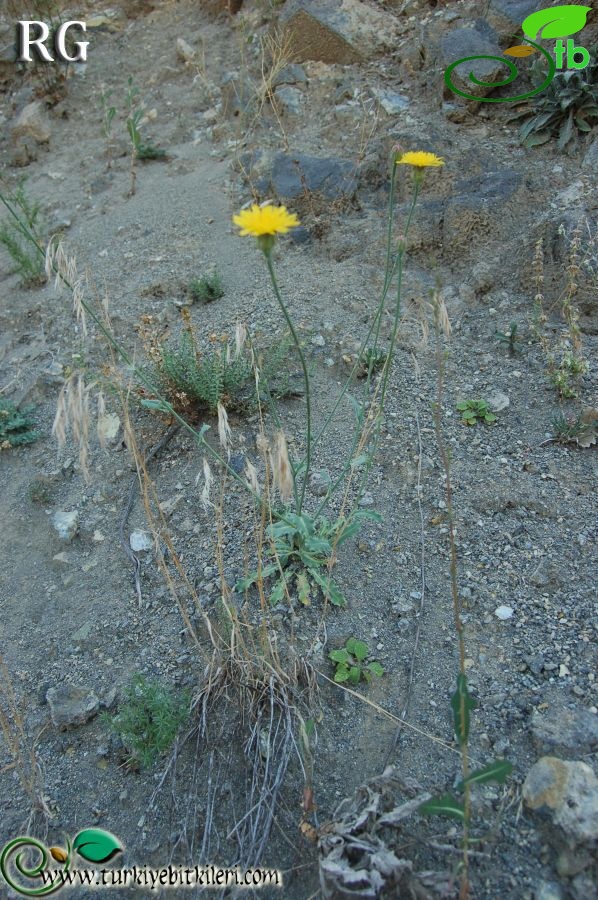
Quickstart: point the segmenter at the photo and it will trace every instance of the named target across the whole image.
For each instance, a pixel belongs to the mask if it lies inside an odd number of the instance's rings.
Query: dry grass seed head
[[[228,420],[228,417],[224,406],[220,400],[217,405],[218,421],[218,430],[219,440],[222,447],[226,452],[228,457],[230,457],[232,446],[232,434]]]
[[[56,412],[51,432],[56,436],[59,446],[64,445],[69,427],[79,450],[79,464],[85,480],[89,480],[89,431],[90,419],[89,398],[92,385],[86,386],[83,375],[79,373],[73,373],[64,384],[58,398]]]
[[[279,430],[276,434],[272,463],[275,485],[278,487],[281,497],[285,502],[290,499],[293,491],[293,480],[286,439],[283,431]]]
[[[210,494],[213,481],[213,474],[210,466],[205,456],[203,459],[203,467],[204,485],[200,497],[200,501],[203,508],[206,511],[215,505],[210,500]],[[196,480],[196,484],[198,483],[200,476],[199,472]]]

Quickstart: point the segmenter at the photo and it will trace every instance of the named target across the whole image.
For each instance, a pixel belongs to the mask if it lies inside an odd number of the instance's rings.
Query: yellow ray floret
[[[292,228],[300,224],[296,215],[290,212],[283,206],[260,206],[255,204],[249,209],[243,210],[233,217],[233,222],[241,229],[240,236],[252,236],[257,237],[268,235],[285,234]]]
[[[433,153],[422,151],[411,151],[402,154],[397,160],[397,164],[407,164],[418,168],[429,167],[439,167],[444,165],[444,160]]]

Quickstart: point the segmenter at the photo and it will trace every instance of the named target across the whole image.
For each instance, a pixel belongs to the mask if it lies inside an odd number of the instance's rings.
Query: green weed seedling
[[[202,304],[206,304],[211,302],[224,296],[224,288],[219,274],[216,272],[197,278],[190,281],[188,288],[189,293],[195,302]]]
[[[419,806],[419,813],[426,815],[441,815],[458,819],[468,829],[471,817],[470,792],[472,786],[491,782],[503,783],[512,771],[512,764],[504,759],[497,759],[488,765],[471,771],[458,782],[456,792],[459,796],[448,793],[425,802]],[[453,715],[453,725],[456,737],[462,749],[467,747],[470,729],[470,713],[476,706],[476,700],[469,692],[466,676],[462,673],[457,676],[457,687],[451,698],[451,704]],[[464,834],[464,841],[468,840],[468,830]]]
[[[388,354],[379,348],[367,347],[359,358],[359,367],[356,375],[361,378],[365,378],[370,374],[379,370],[383,367],[386,362]]]
[[[365,642],[350,637],[343,648],[329,652],[329,658],[336,666],[334,681],[338,683],[347,682],[354,685],[362,681],[370,682],[373,677],[380,677],[386,672],[379,662],[373,661],[366,663],[369,653],[369,648]]]
[[[40,244],[41,238],[39,231],[39,222],[40,204],[27,198],[24,187],[24,178],[11,195],[7,196],[4,204],[9,210],[13,208],[17,215],[11,217],[0,223],[0,242],[6,249],[14,264],[14,271],[20,275],[22,286],[31,287],[42,284],[45,279],[44,270],[44,261],[37,248],[32,242],[29,234]]]
[[[134,195],[136,190],[136,163],[138,159],[143,161],[167,159],[166,151],[151,144],[143,142],[139,128],[145,110],[137,106],[138,102],[139,89],[133,83],[132,76],[128,77],[128,90],[126,100],[128,114],[126,125],[131,143],[131,177],[130,196]]]
[[[380,515],[370,510],[357,509],[348,519],[339,519],[332,523],[323,517],[314,520],[307,513],[298,514],[288,511],[280,514],[280,519],[269,526],[266,533],[271,542],[270,555],[273,560],[261,569],[238,581],[235,586],[235,591],[242,592],[260,580],[278,576],[274,587],[269,594],[269,602],[273,606],[281,602],[286,594],[292,591],[295,584],[299,601],[304,605],[311,605],[312,590],[321,590],[324,597],[336,606],[345,606],[346,599],[336,584],[324,570],[327,566],[336,548],[356,534],[365,520],[381,521]]]
[[[489,424],[496,422],[496,417],[491,411],[486,401],[482,400],[466,400],[458,403],[456,407],[462,414],[462,421],[468,425],[474,425],[479,421]]]
[[[179,730],[186,722],[189,716],[189,696],[186,692],[176,693],[157,679],[146,679],[142,674],[135,674],[125,692],[124,700],[115,716],[104,714],[104,719],[112,731],[119,735],[129,755],[129,764],[145,768],[151,766],[160,754],[168,750],[173,743]]]
[[[32,406],[24,407],[20,410],[10,401],[0,398],[0,450],[7,449],[27,444],[33,443],[41,434],[34,429],[35,422],[31,416]]]
[[[498,330],[495,331],[495,338],[500,342],[507,345],[509,355],[513,356],[520,351],[519,345],[521,338],[518,332],[518,323],[514,321],[509,324],[509,330],[505,332]]]

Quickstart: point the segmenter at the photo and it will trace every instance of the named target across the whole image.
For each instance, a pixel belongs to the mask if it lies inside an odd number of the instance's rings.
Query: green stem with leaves
[[[272,246],[262,246],[274,291],[295,345],[300,360],[304,378],[306,405],[306,451],[303,480],[296,513],[301,514],[310,470],[312,447],[312,419],[311,402],[310,379],[304,354],[298,336],[287,308],[280,292],[272,260]]]

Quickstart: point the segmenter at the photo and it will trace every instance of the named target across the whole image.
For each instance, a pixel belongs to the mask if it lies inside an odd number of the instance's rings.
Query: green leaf
[[[455,798],[448,794],[437,798],[433,798],[417,807],[420,814],[427,815],[442,815],[458,819],[465,823],[465,813],[464,806],[458,802]]]
[[[562,38],[575,34],[585,26],[588,12],[592,11],[590,7],[566,4],[535,12],[525,18],[522,24],[523,35],[535,40],[538,36],[544,39]]]
[[[513,770],[512,764],[506,760],[496,760],[488,765],[472,772],[457,785],[457,790],[463,791],[466,784],[483,784],[489,782],[503,783]]]
[[[370,454],[363,453],[356,457],[351,460],[350,465],[351,468],[356,468],[361,466],[368,462],[370,458]]]
[[[334,677],[334,681],[337,683],[341,683],[345,682],[349,680],[349,667],[345,664],[340,664],[337,668]]]
[[[470,724],[470,711],[474,709],[476,705],[475,699],[469,694],[466,675],[460,673],[457,679],[457,689],[451,697],[451,704],[453,711],[453,719],[455,734],[461,746],[465,745],[468,741]]]
[[[462,401],[458,403],[457,402],[456,409],[460,411],[464,411],[468,409],[470,405],[470,401]]]
[[[340,606],[346,605],[346,599],[331,579],[324,577],[317,569],[309,568],[310,573],[322,590],[324,594],[330,601],[333,605]]]
[[[535,146],[539,146],[545,144],[550,140],[552,136],[548,130],[544,132],[540,132],[536,134],[531,135],[523,142],[526,147],[531,148]]]
[[[349,681],[353,684],[358,684],[361,678],[361,669],[356,666],[351,666],[349,669]]]
[[[299,600],[305,606],[310,606],[310,584],[304,572],[299,572],[296,577],[296,581]]]
[[[304,549],[309,553],[328,558],[332,552],[332,547],[329,541],[317,536],[311,536],[306,538],[303,545]]]
[[[346,649],[342,648],[343,649],[334,650],[329,653],[329,658],[334,662],[341,664],[345,664],[348,662],[350,654]]]
[[[497,418],[493,413],[487,412],[484,416],[484,418],[485,422],[490,423],[494,422],[498,419]]]
[[[374,661],[368,664],[367,668],[375,677],[380,677],[384,674],[385,670],[379,662]]]
[[[359,403],[354,397],[349,394],[347,396],[352,408],[355,415],[357,425],[362,425],[364,420],[364,409],[363,404]]]
[[[269,598],[269,602],[271,606],[275,606],[282,601],[285,594],[286,585],[286,581],[284,577],[281,577],[276,584],[271,593]]]
[[[368,657],[369,649],[365,642],[353,638],[349,638],[346,643],[346,648],[360,663]]]
[[[239,593],[243,592],[249,588],[250,586],[258,581],[258,573],[257,571],[246,577],[239,580],[235,584],[235,591]],[[277,564],[272,564],[262,568],[260,574],[262,579],[264,579],[279,571]]]
[[[167,413],[172,413],[173,411],[172,405],[163,400],[157,399],[141,399],[140,404],[143,408],[160,411]]]
[[[100,863],[106,862],[123,849],[117,839],[109,832],[96,828],[92,828],[83,830],[77,834],[73,842],[73,849],[86,860],[91,862]]]

